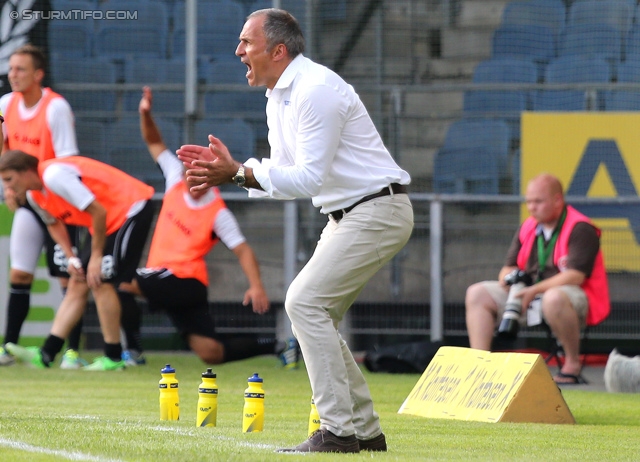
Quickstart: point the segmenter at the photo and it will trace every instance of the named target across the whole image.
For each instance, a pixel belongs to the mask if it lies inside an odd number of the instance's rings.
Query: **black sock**
[[[64,339],[50,334],[45,341],[44,345],[41,349],[42,357],[43,361],[47,367],[55,360],[55,356],[60,352],[62,348],[64,343]]]
[[[127,348],[142,353],[141,328],[141,323],[142,313],[139,305],[132,294],[124,292],[118,291],[118,296],[121,303],[121,325],[125,333]]]
[[[275,338],[248,336],[239,336],[220,336],[219,340],[224,346],[225,352],[223,362],[227,362],[239,360],[261,355],[274,354],[275,345],[276,341]]]
[[[83,325],[83,318],[81,318],[76,325],[71,331],[67,339],[67,348],[72,350],[79,351],[82,331]]]
[[[122,347],[120,343],[112,344],[105,342],[104,351],[106,356],[112,360],[118,362],[116,361],[121,361],[122,357]]]
[[[19,339],[21,328],[28,314],[30,306],[30,298],[31,284],[11,284],[10,289],[10,293],[7,308],[7,325],[6,325],[4,342],[17,344]]]

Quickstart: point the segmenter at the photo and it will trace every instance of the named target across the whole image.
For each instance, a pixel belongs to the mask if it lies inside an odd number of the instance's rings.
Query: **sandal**
[[[553,378],[554,382],[558,385],[570,385],[587,384],[587,382],[580,374],[576,375],[564,373],[560,370]]]

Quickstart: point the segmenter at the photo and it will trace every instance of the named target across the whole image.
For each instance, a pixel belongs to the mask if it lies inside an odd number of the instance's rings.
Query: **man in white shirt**
[[[250,86],[267,86],[267,118],[271,156],[264,160],[250,159],[243,164],[234,159],[220,139],[209,135],[209,147],[185,145],[176,153],[188,168],[187,178],[195,191],[226,183],[234,183],[249,190],[250,196],[283,199],[308,198],[329,217],[313,255],[291,284],[286,295],[285,306],[303,355],[321,422],[321,428],[300,445],[280,452],[330,452],[353,453],[361,450],[386,451],[387,447],[367,384],[347,345],[337,330],[339,323],[369,279],[407,244],[413,228],[413,210],[406,191],[411,176],[398,166],[384,145],[364,106],[352,87],[335,73],[303,56],[305,42],[299,25],[293,16],[282,10],[268,9],[252,12],[244,25],[236,52],[248,69],[246,76]]]

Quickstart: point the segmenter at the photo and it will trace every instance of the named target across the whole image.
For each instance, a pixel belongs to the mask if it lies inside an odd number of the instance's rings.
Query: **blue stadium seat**
[[[618,29],[605,23],[589,24],[571,24],[567,26],[564,37],[560,42],[558,56],[577,55],[587,55],[600,56],[613,62],[620,61],[622,54],[622,41],[623,33]]]
[[[115,84],[117,80],[117,67],[108,60],[100,58],[71,58],[52,54],[50,61],[52,79],[54,88],[56,84],[65,83],[104,83]],[[116,110],[116,91],[104,90],[96,91],[82,90],[80,91],[62,91],[63,95],[68,101],[74,111],[94,111],[111,112]]]
[[[164,190],[164,179],[160,170],[149,154],[140,132],[139,117],[125,117],[107,126],[107,145],[106,149],[110,164],[151,185],[158,191]],[[168,148],[173,151],[180,145],[180,130],[175,122],[157,116],[155,119],[164,141]]]
[[[509,56],[515,56],[526,57],[541,63],[546,63],[557,56],[557,45],[555,35],[552,29],[547,26],[523,24],[524,25],[504,25],[495,30],[492,41],[492,57]]]
[[[252,127],[246,122],[240,119],[218,118],[205,118],[196,122],[194,129],[194,143],[204,145],[208,145],[208,135],[211,134],[220,139],[227,147],[234,158],[244,160],[255,156],[256,140],[256,136]]]
[[[232,0],[200,0],[198,4],[197,54],[209,56],[223,56],[230,59],[234,57],[235,50],[239,42],[238,39],[244,23],[244,11],[242,5]],[[173,57],[185,55],[185,6],[182,2],[175,5],[174,14],[174,28],[171,38],[171,52]]]
[[[472,149],[441,149],[437,154],[434,160],[434,192],[439,193],[476,194],[499,194],[500,180],[502,173],[496,157],[481,147]]]
[[[611,81],[612,74],[610,65],[603,58],[577,55],[561,57],[550,63],[546,69],[545,80],[548,83],[606,83]],[[535,93],[533,108],[537,111],[583,111],[589,108],[587,94],[581,90],[542,90]],[[598,109],[602,106],[601,95],[597,95],[595,106],[590,109]]]
[[[88,57],[92,55],[92,48],[94,39],[93,30],[93,19],[85,20],[61,20],[51,21],[48,26],[48,42],[50,54],[58,54],[70,57]]]
[[[209,63],[206,73],[206,84],[236,84],[242,87],[240,91],[226,91],[208,92],[204,97],[206,115],[219,117],[225,115],[233,117],[255,117],[259,114],[261,116],[265,115],[266,99],[263,91],[252,91],[247,82],[246,76],[247,67],[237,59],[234,60],[220,60]]]
[[[496,120],[469,119],[465,118],[457,121],[450,125],[445,136],[443,148],[452,149],[473,149],[477,147],[482,147],[494,153],[497,157],[506,161],[509,149],[509,129],[504,121]]]
[[[530,59],[515,57],[496,57],[480,62],[475,69],[472,81],[475,83],[536,83],[537,79],[537,72],[536,67]]]
[[[573,3],[569,9],[568,13],[568,25],[586,24],[590,25],[597,24],[606,24],[619,30],[622,34],[626,34],[630,29],[633,22],[634,8],[629,0],[580,0]]]
[[[161,2],[149,1],[132,2],[120,0],[112,0],[99,6],[106,16],[106,11],[129,12],[137,15],[137,19],[125,19],[114,21],[99,21],[95,44],[95,53],[99,56],[122,60],[132,56],[137,57],[146,57],[167,58],[168,28],[168,13],[165,4]]]
[[[99,1],[97,0],[51,0],[51,6],[52,10],[61,11],[68,11],[73,9],[80,10],[92,10],[97,9]]]
[[[640,110],[640,91],[618,90],[620,91],[609,91],[605,92],[605,100],[604,102],[605,110],[612,111],[636,111]],[[618,71],[618,82],[625,83],[640,83],[640,55],[634,59],[628,60],[620,64]]]
[[[508,3],[504,8],[501,21],[501,25],[536,25],[550,28],[553,32],[556,39],[559,37],[564,29],[566,21],[566,8],[563,0],[515,0]]]
[[[443,146],[436,154],[434,162],[434,188],[436,192],[447,193],[461,193],[498,194],[500,181],[507,173],[509,146],[509,129],[505,121],[495,120],[462,119],[453,123],[448,129]]]
[[[520,137],[520,113],[530,108],[530,91],[524,90],[473,90],[465,92],[464,97],[463,110],[466,117],[473,116],[487,118],[498,118],[507,121],[510,127],[511,138],[518,141]],[[473,83],[522,83],[533,84],[537,82],[538,72],[535,64],[531,61],[526,59],[504,57],[483,61],[474,70]]]
[[[78,146],[80,154],[103,162],[109,164],[110,162],[106,150],[106,134],[107,128],[104,122],[85,119],[77,117],[75,126]]]
[[[184,91],[154,90],[154,84],[175,83],[185,83],[185,63],[183,59],[146,58],[128,59],[125,65],[125,83],[136,83],[140,85],[140,89],[135,91],[127,91],[124,100],[124,111],[137,111],[140,99],[142,85],[151,85],[153,92],[153,111],[158,114],[167,113],[183,113],[185,101]]]

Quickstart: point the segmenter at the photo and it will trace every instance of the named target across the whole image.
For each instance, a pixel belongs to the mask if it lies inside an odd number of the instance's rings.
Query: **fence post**
[[[283,251],[284,293],[286,293],[290,284],[294,280],[296,269],[296,260],[298,240],[298,230],[299,222],[297,210],[297,200],[284,201],[284,214]],[[285,340],[292,337],[291,323],[284,309],[284,304],[282,308],[276,315],[276,338]]]
[[[443,206],[442,201],[436,198],[430,203],[430,278],[431,286],[430,309],[430,341],[435,342],[443,340],[443,310],[442,267],[443,231]]]

